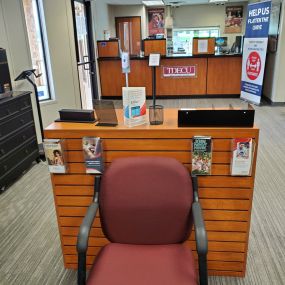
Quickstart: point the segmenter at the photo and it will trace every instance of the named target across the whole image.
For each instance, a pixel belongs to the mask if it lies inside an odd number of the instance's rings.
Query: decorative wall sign
[[[226,7],[225,27],[225,33],[242,33],[242,29],[243,13],[243,6],[237,6],[233,7],[229,6],[231,7]]]
[[[247,100],[256,104],[260,104],[263,85],[264,71],[266,60],[266,56],[268,41],[269,26],[271,10],[271,1],[267,1],[248,5],[248,11],[246,31],[245,35],[243,53],[242,77],[241,90],[241,98]]]
[[[165,22],[164,15],[165,17],[165,12],[164,8],[151,8],[153,9],[148,9],[148,20],[149,36],[160,34],[164,34],[165,32]]]
[[[192,65],[190,66],[163,66],[162,69],[162,77],[167,78],[173,78],[193,77],[197,77],[197,65]]]

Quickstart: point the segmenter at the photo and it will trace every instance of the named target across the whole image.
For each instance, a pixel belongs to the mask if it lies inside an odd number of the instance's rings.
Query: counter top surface
[[[242,57],[242,54],[217,54],[211,55],[207,54],[201,55],[183,55],[185,54],[177,55],[179,54],[175,55],[162,56],[161,59],[181,59],[190,58],[188,59],[195,58],[214,58],[231,57]],[[100,61],[101,59],[102,61],[109,60],[119,60],[122,58],[118,57],[102,57],[97,59]],[[137,56],[131,56],[130,59],[133,60],[147,60],[150,58],[147,56],[143,57]]]
[[[147,124],[131,128],[124,125],[123,118],[123,109],[116,109],[117,116],[118,120],[118,126],[115,127],[97,126],[91,123],[53,123],[45,129],[45,133],[56,131],[96,131],[110,132],[119,131],[123,132],[126,131],[130,132],[143,131],[147,130],[151,132],[156,131],[169,131],[174,130],[177,132],[185,132],[185,130],[193,130],[197,131],[197,129],[202,130],[201,135],[207,135],[207,132],[223,130],[227,129],[227,134],[231,135],[231,131],[235,132],[239,130],[242,131],[258,131],[258,127],[254,126],[253,128],[244,127],[212,127],[184,128],[178,127],[178,109],[174,108],[169,109],[164,109],[164,121],[163,125],[156,126]],[[147,119],[148,117],[148,110],[147,112]]]

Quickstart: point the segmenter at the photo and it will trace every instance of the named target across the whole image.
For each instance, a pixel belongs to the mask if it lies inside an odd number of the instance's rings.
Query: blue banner
[[[241,94],[241,98],[245,99],[254,103],[259,104],[261,100],[262,91],[267,48],[271,8],[271,1],[266,1],[264,2],[254,3],[248,5],[248,10],[244,43],[243,56],[242,75]]]
[[[268,36],[270,20],[271,8],[271,1],[265,1],[267,2],[263,2],[251,4],[248,5],[248,10],[246,28],[245,37],[248,38],[260,38],[264,37],[267,38]]]

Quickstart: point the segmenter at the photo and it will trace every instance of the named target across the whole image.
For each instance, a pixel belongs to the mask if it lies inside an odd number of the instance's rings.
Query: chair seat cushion
[[[191,250],[181,244],[163,245],[134,245],[111,243],[103,248],[97,257],[88,277],[87,285],[161,285],[197,285],[197,278],[195,268],[194,259]]]

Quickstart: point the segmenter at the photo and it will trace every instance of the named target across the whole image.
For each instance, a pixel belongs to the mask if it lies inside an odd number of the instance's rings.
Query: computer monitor
[[[228,38],[226,37],[217,37],[215,41],[216,43],[216,47],[227,47],[228,43]]]

